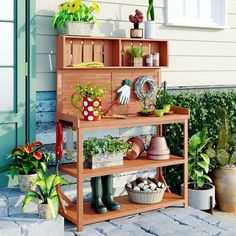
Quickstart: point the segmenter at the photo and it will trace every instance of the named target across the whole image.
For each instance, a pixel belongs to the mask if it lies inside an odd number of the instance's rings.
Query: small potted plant
[[[94,12],[100,13],[100,9],[96,1],[93,1],[93,5],[89,6],[85,3],[84,3],[80,0],[74,0],[72,1],[68,1],[63,3],[59,5],[59,10],[55,14],[52,19],[52,22],[53,28],[57,28],[60,35],[74,35],[91,36],[92,31],[94,27],[95,19]]]
[[[170,95],[167,91],[166,89],[161,89],[160,88],[159,93],[160,101],[161,99],[163,105],[164,113],[169,113],[170,111],[172,101],[172,97]]]
[[[46,153],[41,153],[39,149],[44,145],[40,142],[35,142],[31,144],[27,144],[23,146],[16,147],[16,148],[12,150],[12,153],[10,157],[9,156],[10,161],[10,165],[9,170],[11,174],[12,178],[16,175],[18,175],[19,184],[21,192],[25,192],[29,191],[33,188],[33,183],[37,178],[37,170],[39,169],[43,169],[41,170],[46,171],[48,160],[49,162],[50,154]]]
[[[129,21],[134,24],[134,28],[132,29],[130,29],[130,37],[133,38],[143,38],[143,29],[141,29],[139,28],[139,24],[143,22],[143,14],[140,10],[136,9],[135,11],[135,15],[129,15]]]
[[[138,67],[142,67],[143,65],[143,60],[142,56],[143,54],[143,49],[140,47],[133,47],[127,50],[127,52],[129,57],[128,58],[128,64],[131,66]]]
[[[123,164],[123,158],[125,155],[128,149],[128,142],[124,140],[110,136],[107,136],[103,138],[96,138],[96,137],[88,139],[89,140],[84,141],[83,148],[84,162],[85,166],[93,169],[103,167],[114,166]]]
[[[80,110],[84,118],[84,120],[89,121],[96,121],[101,120],[102,110],[102,96],[105,92],[105,88],[99,88],[94,85],[90,84],[92,83],[88,83],[85,85],[77,84],[76,86],[76,90],[75,94],[72,95],[71,99],[72,105],[76,108]],[[81,106],[83,107],[81,111]]]
[[[164,107],[163,103],[159,100],[157,99],[155,107],[155,115],[159,117],[163,117],[164,113]]]
[[[59,198],[58,194],[56,190],[56,186],[60,184],[68,184],[68,181],[61,177],[57,175],[53,174],[47,176],[42,172],[44,171],[38,171],[38,180],[33,184],[38,187],[38,191],[28,191],[26,195],[23,202],[23,207],[22,205],[23,211],[24,211],[27,205],[31,200],[36,199],[40,200],[40,204],[38,205],[38,209],[39,215],[41,218],[48,219],[54,219],[57,217],[59,209]]]
[[[216,188],[216,195],[217,205],[220,210],[228,212],[236,211],[236,187],[235,183],[236,179],[236,133],[230,129],[228,122],[227,112],[224,108],[220,108],[217,112],[217,114],[221,120],[221,124],[218,135],[218,139],[216,141],[216,145],[210,144],[206,152],[210,157],[215,168],[212,175],[213,182]]]
[[[207,132],[205,128],[203,130],[193,135],[189,140],[189,144],[188,148],[189,154],[189,161],[188,170],[190,183],[189,181],[188,186],[189,205],[197,209],[204,210],[208,210],[215,206],[215,188],[213,184],[212,186],[212,181],[208,174],[209,170],[210,160],[209,156],[204,152],[204,149],[209,142],[210,138],[207,138]],[[183,191],[183,187],[181,190]],[[212,197],[212,202],[211,200]]]
[[[145,26],[145,38],[156,38],[155,25],[155,18],[154,5],[153,0],[148,0],[149,2],[147,13],[147,21],[144,22]]]

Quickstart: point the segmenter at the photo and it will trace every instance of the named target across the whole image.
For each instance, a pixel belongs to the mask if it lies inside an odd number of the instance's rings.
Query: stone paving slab
[[[174,207],[167,208],[145,213],[138,214],[133,216],[121,218],[85,226],[83,232],[76,232],[75,226],[67,221],[65,225],[65,236],[153,236],[194,236],[236,236],[236,225],[201,211],[192,208]]]
[[[38,215],[36,214],[19,214],[21,215],[17,215],[9,217],[0,217],[0,235],[3,236],[64,236],[64,218],[60,216],[58,216],[56,220],[50,220],[40,219]]]

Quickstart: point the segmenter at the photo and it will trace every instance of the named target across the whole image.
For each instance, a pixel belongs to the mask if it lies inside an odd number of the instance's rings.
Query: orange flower
[[[38,151],[37,151],[32,155],[38,160],[40,160],[42,157],[42,153]]]

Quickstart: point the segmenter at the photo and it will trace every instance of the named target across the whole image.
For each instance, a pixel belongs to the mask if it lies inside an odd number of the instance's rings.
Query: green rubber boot
[[[101,177],[94,177],[96,178],[91,178],[91,185],[92,193],[91,204],[91,208],[95,210],[97,214],[98,213],[103,213],[107,212],[107,209],[105,205],[103,204],[102,199],[102,184]]]
[[[102,201],[109,210],[119,210],[120,208],[120,204],[119,204],[114,200],[112,192],[113,188],[113,176],[111,175],[107,175],[109,176],[103,176],[101,177],[102,179],[103,192],[102,197]]]

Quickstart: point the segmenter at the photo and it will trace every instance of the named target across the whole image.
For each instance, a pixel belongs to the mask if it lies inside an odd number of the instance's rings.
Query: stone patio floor
[[[65,223],[65,236],[153,236],[172,236],[170,235],[179,236],[236,236],[236,224],[231,223],[221,218],[213,216],[209,214],[192,208],[174,207],[169,207],[169,208],[143,213],[128,217],[111,220],[108,222],[103,222],[85,226],[83,232],[76,232],[75,225],[71,224],[68,222]]]

